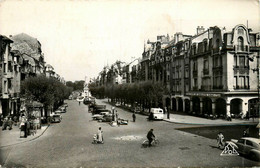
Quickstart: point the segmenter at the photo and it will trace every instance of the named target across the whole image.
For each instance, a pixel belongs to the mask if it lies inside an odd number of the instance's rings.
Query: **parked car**
[[[111,122],[113,120],[112,115],[105,115],[104,117],[103,115],[102,122]]]
[[[92,118],[95,120],[102,120],[104,116],[112,116],[112,113],[109,111],[104,111],[106,112],[102,112],[98,114],[93,115]]]
[[[116,107],[120,107],[121,106],[120,102],[116,102],[115,105]]]
[[[82,102],[84,101],[84,97],[83,96],[79,96],[78,98],[77,96],[77,101]]]
[[[51,118],[51,122],[61,122],[62,118],[60,114],[54,114]]]
[[[62,106],[57,109],[60,111],[62,112],[60,113],[66,113],[66,107],[65,107]]]
[[[231,139],[231,141],[227,141],[226,144],[231,144],[235,149],[238,153],[243,154],[248,156],[254,160],[260,160],[260,139],[256,138],[248,137],[244,137],[238,140],[234,139]]]
[[[61,114],[63,112],[59,109],[58,109],[53,112],[56,114]]]

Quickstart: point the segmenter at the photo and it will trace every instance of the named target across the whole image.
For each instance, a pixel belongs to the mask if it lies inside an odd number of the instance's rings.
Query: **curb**
[[[51,125],[48,125],[44,131],[39,135],[34,137],[34,138],[20,142],[12,144],[1,146],[0,147],[1,148],[9,147],[12,146],[17,145],[28,142],[32,141],[42,136],[49,127]]]
[[[257,124],[257,122],[253,123],[237,123],[223,124],[207,124],[195,123],[191,123],[179,122],[171,121],[164,119],[163,120],[163,121],[171,123],[179,124],[192,125],[197,125],[212,126],[224,126],[239,125],[252,125]]]

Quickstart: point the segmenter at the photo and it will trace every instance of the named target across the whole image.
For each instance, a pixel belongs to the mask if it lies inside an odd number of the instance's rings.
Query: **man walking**
[[[136,118],[136,117],[135,113],[132,114],[133,122],[135,122]]]

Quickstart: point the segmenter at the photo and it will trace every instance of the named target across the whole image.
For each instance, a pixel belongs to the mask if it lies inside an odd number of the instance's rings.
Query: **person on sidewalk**
[[[132,114],[133,122],[137,121],[136,120],[136,116],[135,113]]]
[[[231,115],[230,112],[227,112],[227,121],[232,121]]]

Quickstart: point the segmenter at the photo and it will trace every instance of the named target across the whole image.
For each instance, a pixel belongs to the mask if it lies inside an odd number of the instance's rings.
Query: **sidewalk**
[[[38,138],[47,130],[48,126],[49,125],[45,125],[40,128],[42,129],[38,129],[36,134],[34,135],[27,136],[27,138],[20,138],[20,130],[18,126],[13,126],[13,128],[12,130],[6,129],[8,130],[2,130],[2,127],[0,127],[0,148],[14,145],[26,142],[31,141]]]
[[[189,115],[173,114],[171,112],[170,117],[170,119],[167,119],[167,114],[164,115],[164,121],[170,122],[173,123],[182,124],[199,125],[230,125],[247,124],[257,124],[259,123],[259,119],[257,118],[254,119],[254,122],[252,118],[249,119],[251,120],[233,119],[231,120],[233,121],[229,121],[222,119],[217,119],[213,120],[199,117],[197,117]]]

